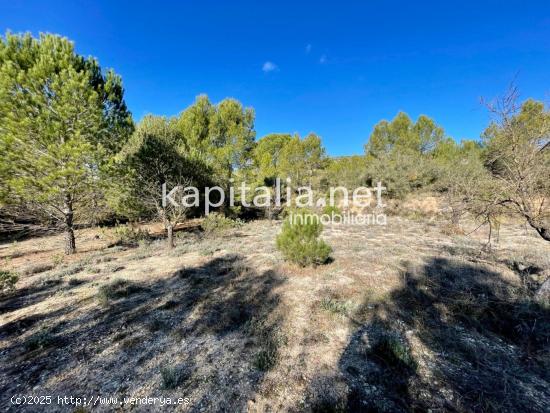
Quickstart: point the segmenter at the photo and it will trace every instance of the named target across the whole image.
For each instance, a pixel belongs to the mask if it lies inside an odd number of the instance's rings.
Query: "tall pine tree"
[[[104,74],[95,59],[82,57],[75,52],[73,43],[58,35],[42,34],[37,39],[28,34],[16,35],[8,33],[0,42],[0,177],[3,189],[0,194],[4,203],[22,203],[61,225],[66,233],[65,253],[70,254],[75,252],[74,222],[77,214],[85,215],[101,201],[101,188],[104,183],[106,168],[113,156],[123,145],[133,129],[131,115],[125,105],[121,78],[111,70]]]

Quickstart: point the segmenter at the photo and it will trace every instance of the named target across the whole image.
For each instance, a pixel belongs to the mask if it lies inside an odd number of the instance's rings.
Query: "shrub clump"
[[[412,356],[410,348],[396,336],[391,334],[384,334],[371,350],[372,354],[377,356],[375,357],[389,367],[399,371],[403,371],[407,370],[412,371],[416,371],[417,367],[417,363],[413,356]]]
[[[345,302],[332,298],[328,297],[324,297],[320,302],[320,306],[323,310],[337,315],[341,315],[346,316],[349,312],[350,308],[349,303]]]
[[[255,336],[260,349],[253,359],[253,365],[258,369],[262,371],[268,371],[274,367],[278,362],[280,357],[280,348],[287,344],[287,337],[281,332],[277,326],[271,325],[268,322],[265,318],[259,317],[261,318],[254,318],[248,321],[245,328],[249,335]]]
[[[335,206],[331,205],[326,205],[322,210],[322,214],[330,216],[340,216],[343,214],[342,213],[341,209]]]
[[[202,229],[208,234],[218,233],[222,233],[230,229],[241,227],[242,223],[239,219],[232,219],[225,216],[219,213],[211,213],[205,217],[201,225]]]
[[[160,367],[161,380],[163,389],[174,389],[181,385],[189,376],[189,372],[184,368],[167,365]]]
[[[41,263],[37,264],[31,265],[23,269],[23,271],[22,271],[24,275],[32,275],[48,271],[54,268],[54,265],[46,263]]]
[[[110,300],[114,300],[127,297],[142,290],[140,286],[132,283],[126,280],[120,279],[115,279],[109,283],[104,285],[99,288],[98,296],[99,300],[102,304],[108,304]]]
[[[54,335],[53,335],[52,331],[46,328],[43,328],[34,334],[26,341],[25,346],[28,351],[38,350],[39,349],[43,349],[49,346],[54,343],[55,339]]]
[[[56,276],[61,277],[71,276],[76,274],[84,270],[84,267],[82,263],[75,263],[73,264],[64,266],[55,274]]]
[[[116,238],[115,244],[120,245],[130,245],[134,246],[139,244],[141,242],[147,241],[151,239],[151,234],[145,229],[138,228],[128,225],[117,225],[114,230],[114,234]]]
[[[13,272],[4,270],[0,270],[0,292],[9,291],[13,290],[15,287],[15,285],[19,278],[17,274]]]
[[[296,215],[294,214],[285,220],[283,224],[281,233],[277,236],[276,243],[277,249],[281,252],[286,260],[297,264],[301,266],[313,265],[314,266],[326,263],[329,259],[332,248],[321,239],[319,239],[323,227],[319,220],[313,219],[311,215]]]

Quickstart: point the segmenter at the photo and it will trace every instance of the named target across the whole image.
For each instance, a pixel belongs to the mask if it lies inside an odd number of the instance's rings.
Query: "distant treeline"
[[[121,78],[113,70],[103,71],[95,58],[78,56],[68,38],[44,33],[38,38],[8,33],[0,40],[0,206],[8,215],[20,210],[40,221],[56,224],[67,233],[66,253],[75,252],[74,227],[77,223],[97,223],[117,216],[126,219],[161,218],[168,229],[194,211],[171,210],[160,204],[160,184],[230,187],[244,181],[253,186],[272,186],[276,177],[291,179],[295,188],[306,185],[321,193],[331,186],[357,187],[381,181],[388,189],[388,196],[400,198],[415,190],[430,188],[446,196],[453,221],[458,224],[460,217],[468,211],[489,221],[501,214],[511,212],[521,215],[544,239],[549,239],[548,229],[550,112],[542,103],[529,100],[518,106],[515,88],[489,108],[496,116],[477,141],[457,142],[446,134],[443,128],[427,116],[421,116],[414,122],[406,113],[398,113],[393,120],[379,122],[366,142],[364,154],[337,158],[327,156],[320,137],[313,133],[303,138],[289,134],[270,134],[256,140],[254,111],[231,97],[215,104],[201,94],[193,104],[174,117],[147,115],[136,125],[125,103]],[[239,215],[239,208],[221,207],[222,213]]]

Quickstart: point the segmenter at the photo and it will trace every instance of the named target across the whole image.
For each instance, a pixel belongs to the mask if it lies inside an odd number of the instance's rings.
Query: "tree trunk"
[[[272,210],[271,201],[269,205],[266,209],[265,214],[268,219],[271,225],[272,219]]]
[[[65,231],[65,254],[68,255],[74,254],[76,251],[76,249],[74,231],[72,227],[67,227]]]
[[[65,194],[63,204],[65,232],[65,254],[68,255],[74,254],[76,251],[75,238],[73,224],[73,220],[74,214],[72,206],[72,202],[71,198],[69,194]]]
[[[172,224],[168,224],[167,227],[167,237],[168,249],[170,249],[174,248],[173,233],[173,226]]]

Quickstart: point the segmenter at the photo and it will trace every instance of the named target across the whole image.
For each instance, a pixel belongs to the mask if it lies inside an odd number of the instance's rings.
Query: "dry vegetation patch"
[[[58,236],[27,240],[1,249],[7,268],[21,274],[15,290],[4,294],[0,302],[0,355],[5,367],[0,373],[0,393],[82,394],[190,397],[190,411],[402,411],[436,409],[462,411],[544,411],[550,400],[548,383],[550,334],[548,306],[533,301],[533,294],[548,267],[549,247],[514,224],[502,226],[500,243],[483,252],[485,234],[477,232],[468,237],[444,232],[439,222],[395,217],[391,217],[386,227],[344,226],[327,227],[322,236],[333,249],[331,264],[304,268],[283,262],[273,242],[281,224],[255,221],[218,233],[177,232],[175,249],[167,251],[162,243],[153,239],[130,246],[107,247],[112,241],[106,232],[82,231],[89,243],[74,259],[53,264],[51,255],[36,251],[38,242],[47,252],[61,241]],[[25,270],[31,255],[39,271]],[[2,398],[2,407],[14,409]]]

